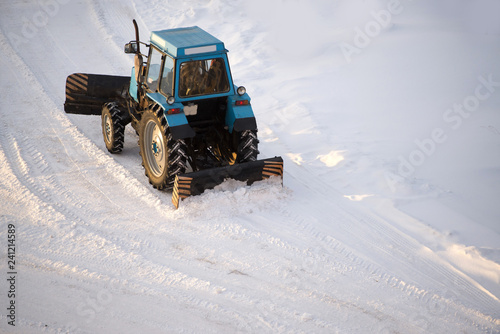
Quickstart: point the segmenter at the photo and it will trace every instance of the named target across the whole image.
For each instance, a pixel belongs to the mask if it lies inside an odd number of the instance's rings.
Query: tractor
[[[244,181],[248,184],[274,176],[283,178],[283,161],[281,157],[257,160],[258,150],[257,124],[249,96],[244,86],[234,86],[224,43],[199,27],[176,28],[152,32],[149,44],[140,41],[137,23],[133,20],[136,38],[125,45],[124,52],[135,56],[130,76],[118,76],[82,73],[75,73],[68,76],[66,82],[66,98],[64,106],[65,113],[96,115],[101,115],[102,133],[107,150],[113,154],[121,153],[124,146],[125,128],[129,123],[138,134],[141,159],[149,182],[156,189],[172,189],[172,202],[177,209],[181,200],[202,193],[207,189],[211,189],[229,178]],[[141,47],[147,49],[146,53],[141,53]]]

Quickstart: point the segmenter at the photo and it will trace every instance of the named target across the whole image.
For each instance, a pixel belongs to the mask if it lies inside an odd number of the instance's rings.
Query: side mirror
[[[138,42],[130,42],[126,44],[125,44],[124,48],[124,52],[128,54],[133,54],[137,53],[138,49]]]

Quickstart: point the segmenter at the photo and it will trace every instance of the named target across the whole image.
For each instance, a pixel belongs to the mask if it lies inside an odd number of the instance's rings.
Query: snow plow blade
[[[248,186],[254,182],[267,179],[272,176],[278,176],[283,177],[283,161],[281,157],[276,157],[272,158],[242,163],[229,166],[213,168],[184,174],[177,175],[174,184],[172,197],[172,201],[175,207],[179,207],[180,200],[184,199],[190,196],[194,196],[202,194],[206,189],[212,189],[223,182],[227,179],[234,179],[240,181],[246,181]]]
[[[91,74],[81,73],[75,73],[68,76],[66,82],[66,98],[64,106],[65,113],[93,115],[101,115],[102,107],[104,103],[115,101],[124,100],[130,84],[130,77]]]

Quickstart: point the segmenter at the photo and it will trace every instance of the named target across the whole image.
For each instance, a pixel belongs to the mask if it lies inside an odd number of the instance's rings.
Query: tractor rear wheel
[[[114,154],[122,152],[124,140],[124,132],[125,126],[124,121],[124,117],[123,113],[115,102],[105,103],[102,109],[101,119],[102,123],[102,131],[105,144],[109,152]]]
[[[237,151],[237,162],[246,162],[253,161],[257,160],[257,156],[259,153],[258,149],[258,145],[259,141],[257,137],[257,130],[245,130],[236,134],[239,135],[239,141]]]
[[[143,114],[139,128],[139,140],[140,152],[145,170],[145,174],[149,177],[149,182],[157,189],[171,188],[175,180],[175,175],[185,173],[187,166],[187,162],[186,145],[183,139],[174,140],[164,121],[163,111],[160,106],[155,105]]]

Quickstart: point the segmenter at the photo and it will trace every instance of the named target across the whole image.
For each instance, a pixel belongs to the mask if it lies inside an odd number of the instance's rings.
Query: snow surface
[[[16,225],[16,327],[7,324],[7,279],[0,280],[0,333],[283,333],[500,333],[500,39],[499,2],[494,0],[420,1],[345,0],[161,1],[30,0],[0,2],[0,91],[2,96],[0,126],[0,234],[2,278],[7,276],[7,225]],[[132,19],[137,19],[143,41],[152,30],[198,25],[226,43],[236,84],[246,86],[258,119],[261,157],[280,155],[285,159],[284,188],[275,179],[246,187],[231,182],[183,202],[179,210],[172,209],[169,192],[158,192],[149,186],[141,164],[135,131],[127,127],[124,153],[110,156],[103,143],[98,116],[67,115],[63,112],[65,76],[77,72],[129,75],[133,58],[123,53],[123,45],[134,37]]]

